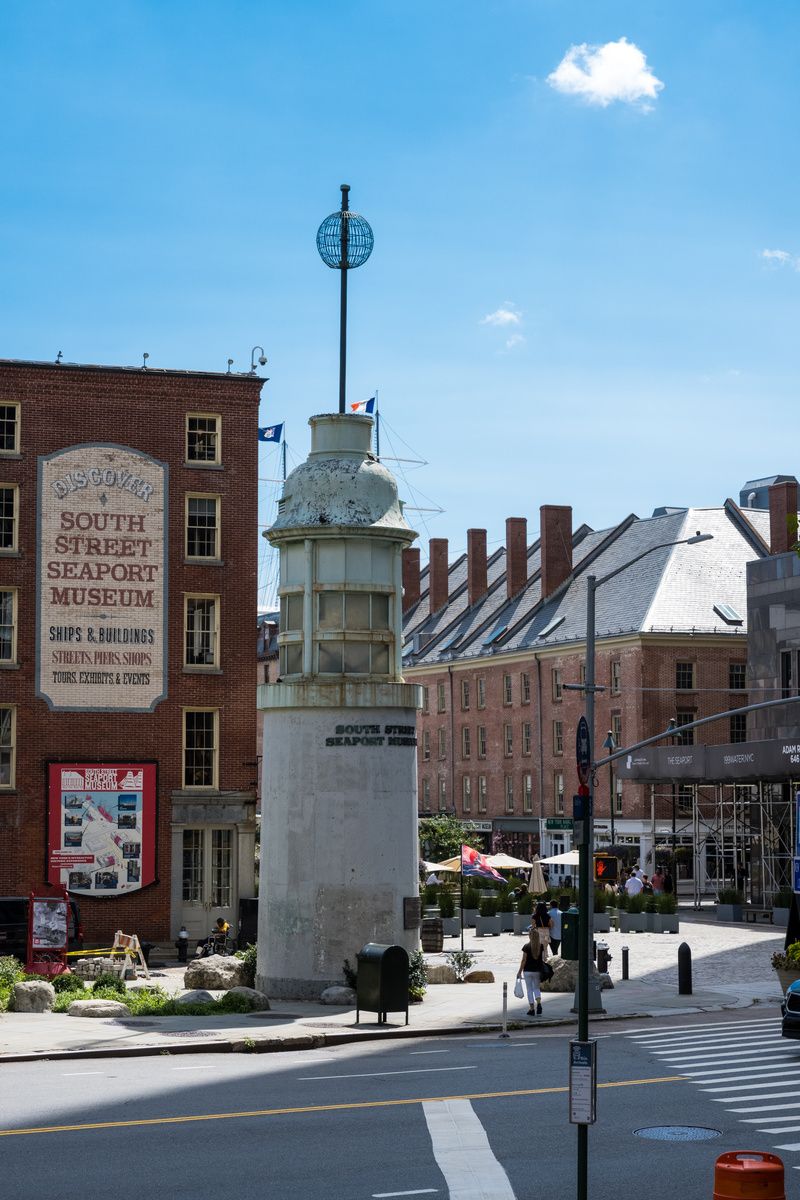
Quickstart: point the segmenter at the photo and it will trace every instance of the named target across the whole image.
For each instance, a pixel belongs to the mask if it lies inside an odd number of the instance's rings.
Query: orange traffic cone
[[[747,1198],[751,1200],[786,1200],[784,1181],[784,1165],[779,1157],[770,1153],[755,1151],[740,1151],[723,1154],[716,1161],[713,1200],[730,1200],[734,1198]]]

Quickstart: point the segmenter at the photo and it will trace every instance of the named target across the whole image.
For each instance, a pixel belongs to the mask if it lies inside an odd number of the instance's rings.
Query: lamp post
[[[594,781],[593,772],[590,768],[588,779],[588,795],[586,799],[583,842],[580,847],[580,868],[578,950],[579,954],[577,996],[578,1022],[578,1042],[588,1042],[589,1024],[589,993],[592,940],[591,870],[594,846],[593,823]],[[655,545],[598,579],[594,574],[587,575],[586,633],[585,719],[588,726],[590,759],[593,763],[595,702],[596,616],[595,598],[597,589],[656,550],[684,544],[691,545],[713,539],[713,535],[697,532],[694,536]],[[577,1124],[577,1200],[588,1200],[588,1124]]]

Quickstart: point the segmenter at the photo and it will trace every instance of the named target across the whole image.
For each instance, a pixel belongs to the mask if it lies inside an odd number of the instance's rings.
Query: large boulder
[[[566,960],[557,956],[547,960],[552,968],[554,973],[551,979],[541,984],[541,991],[552,992],[571,993],[576,990],[579,970],[578,962],[574,960]],[[602,990],[613,989],[613,983],[608,974],[602,974],[598,972],[596,965],[591,963],[591,975]]]
[[[21,982],[14,984],[12,1005],[13,1011],[28,1013],[41,1013],[51,1011],[54,1005],[56,996],[55,990],[51,984],[44,981],[35,981]]]
[[[237,986],[229,990],[228,995],[234,996],[235,995],[243,996],[250,1001],[252,1011],[270,1011],[270,1003],[267,995],[256,989],[246,986]],[[355,994],[348,989],[342,989],[348,991],[353,998],[352,1003],[355,1004]],[[323,992],[322,1002],[326,1004]],[[339,1003],[348,1003],[346,1000]],[[328,1004],[333,1002],[327,1001]]]
[[[77,1000],[72,1002],[67,1009],[67,1014],[72,1016],[98,1018],[110,1018],[130,1016],[130,1010],[124,1002],[104,999],[96,999],[92,1000]]]
[[[244,961],[234,956],[211,955],[205,958],[196,958],[189,963],[184,975],[184,986],[188,989],[198,988],[212,990],[229,990],[234,987],[246,985],[247,973],[247,966]]]
[[[351,987],[335,985],[327,988],[320,994],[320,1003],[327,1005],[355,1007],[356,1003],[356,993]]]
[[[451,966],[444,964],[427,965],[427,982],[429,985],[438,984],[455,984],[457,980],[455,971]]]
[[[467,973],[464,983],[491,983],[495,982],[495,978],[493,972],[489,970],[472,970]]]
[[[175,1003],[179,1005],[189,1005],[211,1003],[215,1001],[215,997],[208,991],[204,989],[194,989],[183,993],[175,998]]]

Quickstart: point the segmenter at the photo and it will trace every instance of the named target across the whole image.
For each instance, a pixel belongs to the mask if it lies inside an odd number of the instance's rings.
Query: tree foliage
[[[446,814],[436,814],[419,819],[419,836],[421,857],[427,861],[441,862],[459,854],[461,845],[465,844],[481,849],[480,835],[475,832],[472,822],[464,822],[453,816]]]

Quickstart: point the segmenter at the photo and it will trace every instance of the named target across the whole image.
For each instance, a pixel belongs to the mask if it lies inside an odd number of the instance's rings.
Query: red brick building
[[[101,944],[117,927],[155,941],[170,939],[182,923],[199,937],[220,914],[236,921],[239,896],[254,896],[255,795],[252,634],[256,600],[257,424],[261,380],[254,376],[8,361],[0,361],[0,831],[0,894],[20,894],[45,880],[65,882],[80,902],[87,941]]]
[[[596,737],[601,744],[610,730],[618,746],[631,745],[664,730],[672,717],[680,724],[746,703],[746,563],[769,553],[769,513],[744,509],[729,500],[719,509],[659,509],[650,520],[630,516],[609,530],[574,529],[568,507],[543,506],[539,539],[529,543],[526,520],[512,517],[506,524],[506,546],[488,555],[486,530],[469,530],[467,552],[450,562],[446,540],[431,539],[428,564],[421,570],[418,549],[404,552],[404,678],[424,686],[425,704],[419,718],[419,813],[447,811],[476,821],[492,847],[526,855],[559,853],[571,847],[570,818],[576,789],[575,730],[584,706],[583,694],[565,686],[584,682],[587,574],[601,578],[646,551],[646,558],[597,589],[597,656]],[[601,845],[610,841],[610,811],[613,802],[616,841],[630,844],[644,863],[654,845],[672,840],[673,793],[669,784],[657,789],[616,779],[605,769],[596,782],[596,836]],[[674,803],[676,843],[691,842],[691,793],[678,788]],[[737,717],[708,727],[703,741],[725,743],[746,739],[746,719]],[[698,529],[714,537],[701,545],[661,546],[693,536]]]

